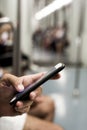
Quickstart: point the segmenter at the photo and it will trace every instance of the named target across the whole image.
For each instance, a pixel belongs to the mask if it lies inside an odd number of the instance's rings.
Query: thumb
[[[22,83],[22,79],[16,76],[10,74],[6,74],[3,76],[3,80],[10,86],[11,85],[19,92],[24,90],[24,87]]]

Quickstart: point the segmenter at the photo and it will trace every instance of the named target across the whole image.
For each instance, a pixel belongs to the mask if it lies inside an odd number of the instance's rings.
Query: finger
[[[30,106],[32,105],[33,101],[17,101],[16,106],[16,107],[21,108],[27,105]]]
[[[33,102],[34,101],[23,101],[25,102],[18,101],[16,104],[15,110],[21,113],[29,112],[29,110]]]
[[[37,81],[39,79],[44,75],[44,72],[41,72],[41,73],[29,75],[28,77],[28,75],[26,76],[21,77],[23,78],[23,84],[24,86],[28,86],[33,83]]]
[[[60,74],[56,74],[55,77],[54,75],[52,79],[56,80],[54,79],[58,79],[62,76]]]
[[[42,72],[40,73],[27,76],[23,76],[24,80],[23,79],[23,84],[24,86],[28,86],[33,83],[35,82],[46,74],[46,72]],[[60,74],[56,74],[52,79],[56,79],[60,78]]]
[[[23,107],[23,102],[21,101],[17,101],[16,106],[17,107]]]
[[[30,106],[25,106],[22,108],[15,107],[15,109],[16,111],[21,113],[25,113],[29,112],[30,108]]]
[[[42,91],[42,87],[40,87],[38,88],[34,91],[30,93],[29,97],[31,98],[29,99],[35,101],[36,98],[41,95]]]

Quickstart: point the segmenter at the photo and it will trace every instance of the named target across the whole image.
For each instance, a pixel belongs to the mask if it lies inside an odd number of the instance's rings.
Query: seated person
[[[13,40],[15,39],[14,36],[15,34],[14,33],[15,29],[12,22],[11,22],[9,18],[8,17],[4,17],[3,13],[2,16],[0,13],[0,22],[1,20],[0,25],[0,66],[5,67],[12,66],[13,64],[13,54],[15,41]],[[24,65],[23,63],[22,69],[25,70],[28,68],[29,58],[27,55],[22,52],[21,53],[21,57],[23,61]],[[4,22],[4,18],[5,18],[9,19],[9,20]]]
[[[0,109],[0,116],[3,118],[0,118],[0,130],[1,130],[5,129],[5,127],[6,125],[6,128],[9,127],[10,127],[9,130],[12,129],[10,130],[15,129],[21,130],[20,129],[20,127],[18,126],[22,125],[21,129],[24,125],[24,130],[34,130],[32,129],[42,130],[46,129],[51,130],[55,129],[56,130],[62,130],[62,128],[50,122],[45,121],[40,119],[33,116],[32,116],[25,114],[21,116],[13,117],[2,117],[5,116],[9,116],[18,115],[22,113],[28,112],[30,107],[33,102],[36,102],[34,103],[41,101],[43,101],[43,97],[41,97],[42,99],[39,99],[41,98],[37,95],[40,95],[41,91],[41,88],[38,88],[40,89],[33,91],[35,92],[31,92],[30,97],[31,101],[25,102],[17,101],[19,102],[17,102],[15,107],[10,106],[9,103],[10,99],[13,97],[15,90],[14,91],[13,86],[17,91],[21,91],[25,88],[23,87],[26,86],[34,82],[41,77],[45,73],[41,73],[37,74],[34,74],[34,75],[18,77],[8,74],[7,74],[1,79],[0,84],[0,98],[1,96],[0,101],[1,106]],[[56,78],[59,78],[59,76],[58,74]],[[32,111],[31,109],[31,113],[35,110],[33,109]],[[6,124],[6,121],[7,119],[7,125],[8,123],[7,127]],[[35,115],[35,111],[34,113],[31,115]],[[16,126],[17,123],[17,127],[15,128],[13,127]],[[9,124],[9,121],[10,121],[10,122],[12,125]],[[18,119],[20,119],[19,121],[18,123]],[[49,120],[49,119],[50,118],[46,119]],[[22,122],[22,123],[20,122],[21,120]],[[48,105],[48,100],[47,103]],[[4,125],[3,123],[4,120]],[[33,105],[32,107],[34,107]],[[52,119],[51,117],[50,119]],[[23,124],[24,123],[26,124]]]

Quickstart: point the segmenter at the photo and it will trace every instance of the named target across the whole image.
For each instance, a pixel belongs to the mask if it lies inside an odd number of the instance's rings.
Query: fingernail
[[[24,89],[24,87],[21,83],[19,86],[18,84],[18,89],[19,91],[23,91]]]

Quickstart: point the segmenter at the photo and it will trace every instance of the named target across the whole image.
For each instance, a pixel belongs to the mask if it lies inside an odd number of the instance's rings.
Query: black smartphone
[[[42,77],[34,83],[25,88],[23,92],[20,92],[18,93],[11,99],[10,104],[12,105],[16,103],[17,101],[29,99],[29,93],[33,91],[41,85],[53,77],[59,72],[65,68],[65,65],[63,63],[59,63],[56,65],[50,70]]]

